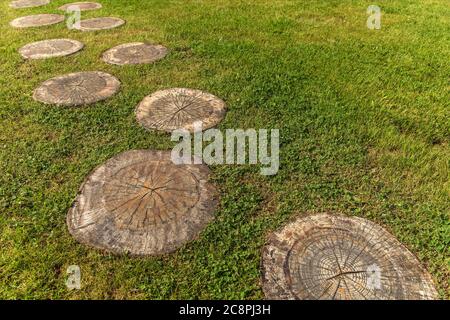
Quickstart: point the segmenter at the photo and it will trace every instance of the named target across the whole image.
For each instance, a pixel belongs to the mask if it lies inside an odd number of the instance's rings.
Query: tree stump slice
[[[158,45],[154,45],[142,43],[129,43],[117,46],[105,52],[102,57],[103,61],[112,64],[118,65],[139,64],[147,64],[152,63],[165,57],[168,51],[164,46]]]
[[[60,7],[59,6],[59,10],[67,11],[67,9],[72,8],[70,9],[76,8],[81,11],[85,11],[94,10],[102,8],[102,6],[100,3],[90,2],[76,2],[72,3],[66,4]]]
[[[8,5],[12,8],[18,9],[25,8],[29,8],[42,6],[46,5],[50,3],[50,0],[15,0],[17,1],[13,1]]]
[[[298,219],[271,235],[262,253],[262,287],[267,299],[298,299],[302,300],[321,299],[361,300],[388,299],[437,299],[438,295],[431,277],[412,253],[390,234],[380,226],[362,218],[353,218],[337,215],[319,214]]]
[[[125,21],[119,18],[111,17],[102,17],[98,18],[94,18],[83,20],[80,21],[80,26],[79,30],[84,31],[96,31],[101,30],[112,29],[121,26],[126,23],[125,22]]]
[[[17,18],[10,22],[10,26],[17,28],[25,28],[45,26],[56,24],[64,21],[64,16],[57,14],[36,14],[38,15],[33,15],[21,17]]]
[[[53,39],[51,40],[45,40],[31,43],[26,45],[19,49],[19,53],[26,59],[44,59],[48,58],[65,56],[70,55],[77,52],[81,50],[84,46],[81,42],[75,40],[67,39]]]
[[[208,182],[209,170],[205,165],[175,164],[171,161],[170,151],[134,150],[122,153],[112,158],[92,172],[84,182],[74,203],[68,213],[67,222],[69,230],[76,240],[86,245],[118,254],[144,255],[159,255],[169,253],[196,238],[199,234],[214,217],[213,213],[217,205],[217,197],[215,187]]]
[[[50,79],[41,84],[34,92],[33,98],[37,101],[50,104],[65,106],[77,106],[90,104],[107,99],[116,93],[120,87],[120,81],[111,75],[101,72],[85,72],[73,73]]]
[[[199,90],[180,88],[173,88],[175,89],[162,90],[144,98],[141,103],[137,106],[136,111],[137,121],[145,128],[149,130],[159,130],[169,132],[178,129],[184,129],[192,132],[195,130],[194,123],[200,121],[202,122],[203,129],[207,129],[216,126],[224,117],[226,110],[226,105],[222,100],[211,94]]]

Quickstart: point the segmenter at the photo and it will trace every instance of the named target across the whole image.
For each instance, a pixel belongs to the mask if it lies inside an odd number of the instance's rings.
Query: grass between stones
[[[128,23],[115,29],[88,33],[68,30],[63,23],[53,26],[20,30],[9,27],[9,22],[19,16],[42,13],[59,13],[57,8],[69,1],[55,0],[45,7],[15,10],[8,7],[10,0],[0,0],[0,81],[0,298],[225,298],[262,298],[260,283],[260,254],[267,235],[294,216],[322,212],[335,212],[367,218],[382,225],[417,255],[433,276],[442,298],[449,298],[449,259],[450,226],[449,211],[450,108],[449,100],[450,9],[446,0],[408,1],[377,1],[383,12],[382,30],[372,31],[366,28],[368,1],[207,0],[101,1],[103,9],[81,13],[83,18],[106,16],[120,17]],[[134,258],[105,254],[77,243],[66,230],[65,217],[82,181],[93,168],[122,151],[145,148],[167,150],[174,146],[167,134],[146,131],[136,123],[133,111],[142,98],[155,91],[173,87],[199,88],[225,100],[229,111],[219,128],[279,128],[281,135],[281,167],[277,176],[262,177],[257,166],[212,166],[214,181],[220,190],[221,200],[215,221],[206,228],[200,238],[172,254],[158,258]],[[33,101],[32,92],[41,82],[56,76],[78,71],[102,71],[112,74],[122,82],[121,91],[109,100],[81,108],[53,107]],[[122,66],[109,65],[99,60],[103,51],[127,42],[147,42],[166,46],[171,51],[166,58],[152,65]],[[69,38],[84,42],[86,48],[72,56],[38,61],[24,61],[16,50],[28,43],[52,38]],[[65,285],[67,267],[74,264],[81,266],[82,290],[69,291]]]

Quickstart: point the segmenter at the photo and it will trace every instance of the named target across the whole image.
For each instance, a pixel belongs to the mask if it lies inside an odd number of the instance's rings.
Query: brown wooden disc
[[[267,299],[343,299],[347,300],[378,299],[436,299],[438,295],[431,277],[411,252],[379,225],[361,218],[353,218],[337,215],[319,214],[298,219],[271,235],[262,253],[262,287]]]
[[[41,84],[34,92],[33,98],[38,101],[48,104],[52,104],[66,106],[77,106],[91,104],[108,98],[115,94],[120,89],[120,81],[111,75],[101,72],[77,72],[50,79]]]
[[[66,56],[77,52],[81,50],[84,45],[80,42],[75,40],[67,39],[52,39],[50,40],[46,40],[30,43],[19,49],[19,53],[26,59],[44,59],[48,58]]]
[[[17,18],[10,22],[10,25],[16,28],[24,28],[35,27],[46,26],[56,24],[61,22],[65,19],[63,15],[55,14],[38,14],[34,15],[26,16]]]
[[[103,61],[112,64],[120,65],[135,64],[145,64],[152,63],[165,57],[167,53],[167,49],[163,46],[159,45],[154,45],[142,43],[130,43],[117,46],[105,52],[102,57]]]
[[[81,11],[85,11],[94,10],[102,8],[102,6],[100,3],[90,2],[76,2],[72,3],[69,3],[59,7],[59,9],[65,11],[70,8],[70,9],[74,9],[75,8]]]
[[[145,97],[136,109],[136,113],[137,121],[145,128],[151,130],[160,130],[170,132],[176,129],[184,129],[194,132],[194,123],[198,121],[202,122],[203,129],[207,129],[216,126],[224,117],[226,110],[225,102],[211,94],[197,90],[181,88],[175,88],[166,90],[159,91],[149,96]]]
[[[119,18],[111,17],[102,17],[98,18],[94,18],[83,20],[80,21],[80,26],[79,30],[84,31],[93,31],[110,29],[115,28],[121,26],[126,23],[125,22],[125,21]]]
[[[208,182],[209,170],[205,165],[173,164],[170,151],[134,150],[122,153],[112,158],[92,172],[84,182],[72,207],[68,213],[67,220],[69,231],[79,242],[115,253],[129,253],[133,255],[157,255],[171,252],[195,238],[213,218],[217,202],[216,189]]]
[[[50,3],[50,0],[15,0],[17,1],[12,1],[9,6],[12,8],[18,9],[23,8],[29,8],[42,6],[46,5]]]

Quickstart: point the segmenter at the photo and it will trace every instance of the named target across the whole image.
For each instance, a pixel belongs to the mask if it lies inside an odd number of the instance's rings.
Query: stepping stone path
[[[381,227],[365,219],[323,214],[298,219],[272,235],[262,253],[262,267],[263,271],[262,282],[264,292],[267,299],[426,299],[436,299],[437,295],[431,277],[412,254],[390,234]]]
[[[34,92],[33,98],[38,101],[48,104],[52,104],[64,106],[77,106],[91,104],[108,98],[115,94],[120,89],[120,83],[118,79],[106,73],[100,72],[81,72],[77,73],[73,73],[51,79],[46,81],[39,86]]]
[[[33,15],[17,18],[10,22],[10,25],[16,28],[24,28],[35,27],[46,26],[56,24],[64,21],[65,18],[64,15],[54,14],[36,14],[38,15]]]
[[[66,56],[72,54],[81,50],[85,46],[80,42],[75,40],[67,39],[53,39],[51,40],[46,40],[30,43],[19,49],[19,53],[26,59],[44,59],[48,58]]]
[[[19,0],[11,2],[9,6],[16,9],[24,8],[28,8],[37,7],[49,4],[50,2],[50,0]]]
[[[208,181],[209,169],[204,165],[174,165],[168,151],[134,150],[122,153],[112,158],[92,172],[84,182],[72,207],[68,212],[67,221],[70,233],[81,243],[118,254],[127,253],[134,255],[157,255],[171,252],[195,238],[213,218],[213,213],[217,205],[216,190]]]
[[[117,46],[105,52],[102,57],[103,61],[112,64],[120,65],[139,64],[147,64],[152,63],[163,58],[167,55],[168,50],[164,46],[158,45],[154,45],[142,43],[130,43]]]
[[[125,22],[125,21],[119,18],[111,17],[103,17],[99,18],[95,18],[83,20],[80,21],[80,26],[79,30],[84,31],[93,31],[110,29],[115,28],[121,26],[126,23]]]
[[[197,90],[181,88],[173,88],[175,89],[162,90],[144,98],[141,103],[137,106],[136,111],[137,121],[145,128],[151,130],[160,130],[170,132],[176,129],[185,129],[191,132],[194,132],[194,122],[201,121],[204,130],[216,126],[223,118],[226,111],[226,107],[225,103],[214,95]]]
[[[102,6],[100,3],[88,2],[74,2],[76,3],[71,3],[63,5],[64,6],[59,7],[60,10],[66,11],[67,9],[75,7],[81,11],[85,11],[94,10],[102,8]]]

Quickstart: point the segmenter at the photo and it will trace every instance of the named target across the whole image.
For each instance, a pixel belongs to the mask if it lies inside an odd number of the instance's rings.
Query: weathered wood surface
[[[125,21],[119,18],[111,17],[100,17],[98,18],[94,18],[82,20],[80,22],[80,26],[79,30],[84,31],[95,31],[116,28],[125,24]]]
[[[436,299],[438,295],[433,285],[432,279],[413,254],[389,233],[377,224],[361,218],[351,218],[337,215],[319,214],[298,219],[271,235],[262,253],[262,284],[265,295],[269,299],[416,299]]]
[[[70,55],[77,52],[81,50],[84,46],[81,42],[75,40],[67,39],[52,39],[50,40],[45,40],[31,43],[26,45],[19,49],[19,53],[26,59],[44,59],[48,58],[65,56]]]
[[[120,65],[139,64],[147,64],[152,63],[161,59],[165,57],[168,51],[164,46],[158,45],[154,45],[142,43],[136,42],[138,43],[129,43],[120,45],[113,48],[105,52],[102,56],[103,61],[112,64]]]
[[[73,73],[50,79],[41,84],[34,92],[33,98],[38,101],[48,104],[52,104],[66,106],[77,106],[91,104],[108,98],[115,94],[120,89],[120,83],[118,79],[106,73],[100,72],[80,72],[78,73]]]
[[[92,2],[76,2],[72,3],[69,3],[59,7],[59,9],[65,11],[68,9],[76,8],[81,11],[85,11],[94,10],[102,8],[102,6],[100,3]]]
[[[170,132],[176,129],[185,129],[192,132],[194,131],[194,122],[201,121],[204,130],[215,126],[224,118],[226,111],[226,105],[222,100],[211,94],[197,90],[181,88],[175,88],[166,90],[159,91],[149,96],[145,97],[136,109],[136,113],[137,121],[145,128],[151,130],[158,130]]]
[[[17,28],[25,28],[45,26],[56,24],[64,21],[65,18],[64,15],[54,14],[38,14],[34,15],[20,17],[15,19],[10,22],[10,26]]]
[[[112,158],[92,172],[85,181],[67,217],[67,222],[70,233],[81,243],[118,254],[127,253],[134,255],[158,255],[171,252],[195,238],[213,218],[217,202],[217,195],[214,186],[208,182],[209,170],[205,165],[176,165],[172,163],[169,151],[135,150],[122,153]]]
[[[9,6],[16,9],[27,8],[37,7],[46,5],[50,3],[50,0],[18,0],[10,2]]]

